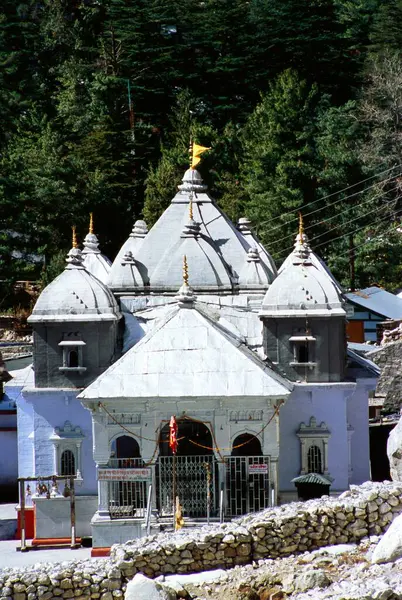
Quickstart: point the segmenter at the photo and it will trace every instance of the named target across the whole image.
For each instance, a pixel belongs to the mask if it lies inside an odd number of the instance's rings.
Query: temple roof
[[[343,299],[332,277],[323,268],[319,267],[313,262],[311,249],[300,234],[296,238],[295,248],[289,258],[288,266],[280,273],[268,290],[264,298],[260,315],[275,317],[300,316],[346,316],[343,307]]]
[[[121,316],[117,303],[112,293],[107,286],[85,269],[81,250],[73,243],[73,248],[68,252],[66,269],[42,291],[28,320],[29,323],[64,321],[88,321],[119,320]]]
[[[188,254],[192,287],[198,292],[226,293],[236,291],[242,288],[242,283],[239,277],[248,261],[248,252],[251,246],[255,246],[255,240],[244,236],[221,210],[209,195],[200,175],[195,169],[189,169],[184,176],[178,192],[172,200],[170,204],[143,240],[139,248],[132,252],[143,281],[143,288],[127,283],[127,278],[122,275],[123,266],[116,260],[112,268],[109,280],[110,287],[117,293],[144,292],[162,292],[175,293],[179,284],[178,278],[173,266],[172,256],[174,255],[175,265],[181,265],[179,258],[184,254]],[[275,277],[274,267],[268,265],[269,261],[265,255],[261,259],[270,273],[266,280],[255,283],[262,293],[268,288],[268,281]],[[199,227],[196,235],[183,236],[183,232],[189,223],[190,202],[192,206],[192,219]]]
[[[180,305],[176,304],[166,311],[157,325],[119,360],[100,376],[77,397],[82,400],[99,399],[107,399],[175,397],[287,397],[293,386],[262,360],[240,340],[199,309],[190,292],[182,288],[177,298]],[[190,299],[184,299],[190,294]]]

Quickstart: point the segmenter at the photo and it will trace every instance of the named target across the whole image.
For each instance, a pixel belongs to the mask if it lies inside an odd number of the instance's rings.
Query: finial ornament
[[[74,248],[78,248],[78,246],[76,234],[76,225],[72,226],[72,247]]]
[[[187,287],[188,285],[188,281],[189,277],[188,268],[187,258],[185,254],[183,257],[183,282]]]
[[[304,234],[304,224],[303,217],[301,212],[299,212],[299,235],[301,239]]]
[[[189,209],[189,218],[191,222],[193,219],[193,196],[192,192],[190,196]]]
[[[92,234],[94,233],[93,220],[93,212],[90,212],[90,218],[89,229],[89,233]]]

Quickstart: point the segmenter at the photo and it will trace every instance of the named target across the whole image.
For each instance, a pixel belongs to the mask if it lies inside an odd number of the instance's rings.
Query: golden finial
[[[193,142],[191,138],[190,137],[189,152],[189,160],[190,168],[192,168],[193,156]]]
[[[188,277],[189,279],[188,269],[187,258],[185,254],[183,257],[183,283],[188,286]]]
[[[191,222],[193,219],[193,204],[192,195],[190,196],[189,209],[189,218]]]
[[[72,247],[74,248],[78,248],[78,246],[76,234],[76,225],[72,226]]]
[[[303,217],[301,212],[299,212],[299,233],[300,239],[304,234],[304,226]]]
[[[89,233],[92,234],[94,233],[93,224],[93,212],[90,212],[90,218],[89,229]]]

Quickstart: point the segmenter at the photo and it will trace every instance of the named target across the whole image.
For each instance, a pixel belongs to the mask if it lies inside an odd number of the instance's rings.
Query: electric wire
[[[364,212],[358,216],[352,219],[348,220],[348,223],[351,223],[361,219],[372,213],[377,212],[377,213],[395,203],[395,198],[386,202],[380,207],[376,207],[370,211]],[[375,200],[380,198],[391,192],[395,191],[399,188],[399,184],[392,189],[378,195],[370,200]],[[322,233],[315,236],[308,240],[309,244],[322,237],[325,235],[328,235],[328,230]],[[293,246],[289,246],[283,250],[283,253],[291,251],[293,248]],[[314,245],[314,249],[324,244],[331,243],[332,240],[328,240],[328,242],[321,243],[317,245]],[[321,225],[327,222],[333,218],[333,217],[320,222]],[[353,235],[354,232],[349,232],[343,235]],[[339,217],[342,214],[348,211],[344,211],[335,216]],[[368,223],[362,227],[368,226]]]
[[[332,206],[333,206],[364,192],[378,185],[379,183],[384,184],[389,182],[397,177],[402,174],[402,172],[390,178],[376,183],[376,184],[349,196],[345,198],[342,198],[333,203],[328,204],[309,213],[302,213],[303,219],[304,219],[310,215]],[[378,196],[373,197],[363,201],[356,206],[359,206],[365,204],[374,200],[381,196],[393,191],[399,187],[399,183],[391,190],[387,190],[383,192]],[[337,218],[344,213],[350,210],[351,206],[349,206],[339,213],[321,221],[320,220],[320,224],[324,223],[333,219]],[[284,236],[281,238],[277,239],[270,243],[270,246],[275,245],[284,240],[289,236]],[[317,225],[314,223],[304,227],[304,231],[307,231]],[[281,225],[270,229],[270,231],[277,229],[284,225]]]
[[[389,172],[399,167],[402,167],[402,163],[394,166],[374,175],[349,186],[318,199],[310,202],[299,208],[284,213],[279,217],[273,218],[262,222],[257,225],[260,226],[282,218],[291,215],[317,203],[327,199],[335,195],[340,194],[352,188],[362,184],[374,178]],[[361,193],[382,182],[380,181],[352,195],[342,199],[342,200],[346,200],[348,197],[352,197],[358,193]],[[397,177],[400,173],[390,178]],[[332,203],[325,205],[330,207]],[[272,229],[278,228],[282,225],[280,225]]]
[[[327,242],[322,242],[314,247],[314,251],[319,248],[323,246],[328,245],[337,240],[351,235],[355,235],[358,232],[371,226],[375,225],[375,223],[380,223],[388,219],[389,219],[389,213],[380,219],[377,219],[373,222],[368,223],[363,226],[359,228],[355,229],[351,232],[346,233],[331,239]],[[288,254],[283,254],[278,260],[280,262],[287,258]],[[387,232],[382,232],[378,237]],[[356,250],[361,245],[355,247]],[[370,242],[365,242],[363,245]]]

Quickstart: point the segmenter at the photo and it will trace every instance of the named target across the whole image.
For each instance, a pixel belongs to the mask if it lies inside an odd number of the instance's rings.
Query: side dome
[[[107,283],[111,289],[122,290],[140,287],[144,288],[144,278],[147,283],[147,277],[143,268],[141,273],[132,273],[133,266],[128,269],[125,268],[128,263],[127,258],[131,261],[130,265],[135,263],[135,259],[144,239],[148,233],[148,228],[145,220],[137,220],[134,225],[128,238],[120,249],[113,262],[108,276]]]
[[[91,212],[90,219],[89,232],[86,236],[83,244],[84,248],[82,252],[83,260],[83,265],[86,270],[102,282],[106,283],[110,272],[111,262],[106,256],[102,254],[99,248],[99,241],[93,230],[93,217]]]
[[[345,312],[343,308],[343,298],[331,278],[323,269],[319,269],[311,260],[311,250],[304,241],[297,240],[287,268],[282,271],[270,286],[264,298],[260,315],[272,317],[303,316],[344,316]]]
[[[42,291],[28,320],[31,323],[67,321],[111,321],[119,320],[121,316],[116,300],[108,287],[84,268],[82,253],[74,244],[73,248],[68,252],[66,269]]]

